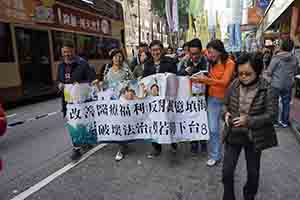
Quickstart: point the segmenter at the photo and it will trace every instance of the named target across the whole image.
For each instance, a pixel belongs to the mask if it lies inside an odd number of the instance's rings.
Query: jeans
[[[259,182],[259,175],[260,165],[261,151],[256,151],[252,144],[245,145],[241,145],[237,144],[237,145],[226,144],[225,149],[223,165],[222,174],[222,180],[224,188],[223,200],[235,200],[234,187],[234,174],[241,150],[244,148],[246,161],[247,165],[247,181],[243,188],[244,200],[254,200],[256,194],[258,190]]]
[[[287,89],[283,89],[273,88],[272,89],[274,93],[277,97],[280,97],[281,101],[281,110],[282,110],[279,117],[279,121],[280,121],[284,124],[289,124],[290,105],[290,104],[292,96],[292,88]]]
[[[212,159],[218,162],[221,158],[221,150],[220,131],[220,120],[223,103],[221,99],[214,97],[208,97],[208,123],[210,132],[209,149],[209,155],[210,159]]]
[[[237,24],[233,24],[229,25],[229,43],[232,51],[240,51],[242,44],[241,46],[242,41],[241,37],[240,24],[236,23]]]

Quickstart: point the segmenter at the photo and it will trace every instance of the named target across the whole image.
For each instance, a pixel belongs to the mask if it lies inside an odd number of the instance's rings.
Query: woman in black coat
[[[273,125],[277,118],[278,99],[273,95],[267,82],[261,76],[263,68],[263,56],[258,53],[244,53],[237,59],[237,68],[238,78],[234,80],[227,92],[224,103],[225,135],[225,149],[223,167],[223,175],[224,193],[223,200],[235,200],[234,191],[234,173],[241,150],[244,148],[247,165],[247,181],[243,189],[244,200],[254,200],[258,189],[259,181],[260,160],[262,150],[272,147],[277,146],[277,139],[274,127]]]

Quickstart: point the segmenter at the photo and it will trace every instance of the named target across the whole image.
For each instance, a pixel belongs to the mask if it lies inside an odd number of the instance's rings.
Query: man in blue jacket
[[[75,55],[74,47],[72,43],[68,43],[64,44],[61,50],[62,54],[62,61],[59,65],[58,68],[57,78],[58,84],[58,90],[63,91],[64,87],[64,84],[82,83],[87,82],[91,82],[95,80],[96,78],[96,74],[95,72],[84,59]],[[78,160],[81,156],[80,146],[73,145],[73,152],[71,156],[72,161],[73,160]],[[64,99],[64,94],[61,92],[62,96],[62,109],[63,115],[65,118],[67,109],[66,108],[66,103]]]

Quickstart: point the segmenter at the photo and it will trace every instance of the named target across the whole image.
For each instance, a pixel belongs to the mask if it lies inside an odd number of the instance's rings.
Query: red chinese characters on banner
[[[80,31],[98,33],[106,35],[111,35],[111,23],[109,19],[107,19],[93,15],[82,12],[69,8],[58,5],[55,5],[54,8],[55,17],[57,25],[69,29],[76,31]]]

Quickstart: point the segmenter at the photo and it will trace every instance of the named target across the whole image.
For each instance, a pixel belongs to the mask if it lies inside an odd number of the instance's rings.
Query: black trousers
[[[152,145],[155,150],[156,151],[160,153],[162,150],[162,145],[157,143],[152,143]],[[173,149],[177,149],[177,143],[172,143],[171,145]]]
[[[256,194],[258,190],[259,182],[260,161],[261,155],[261,151],[255,151],[253,144],[243,145],[234,145],[226,143],[224,157],[222,173],[222,178],[224,189],[223,200],[235,200],[234,189],[234,174],[241,150],[244,148],[245,155],[247,166],[247,181],[243,188],[244,200],[254,200]]]

